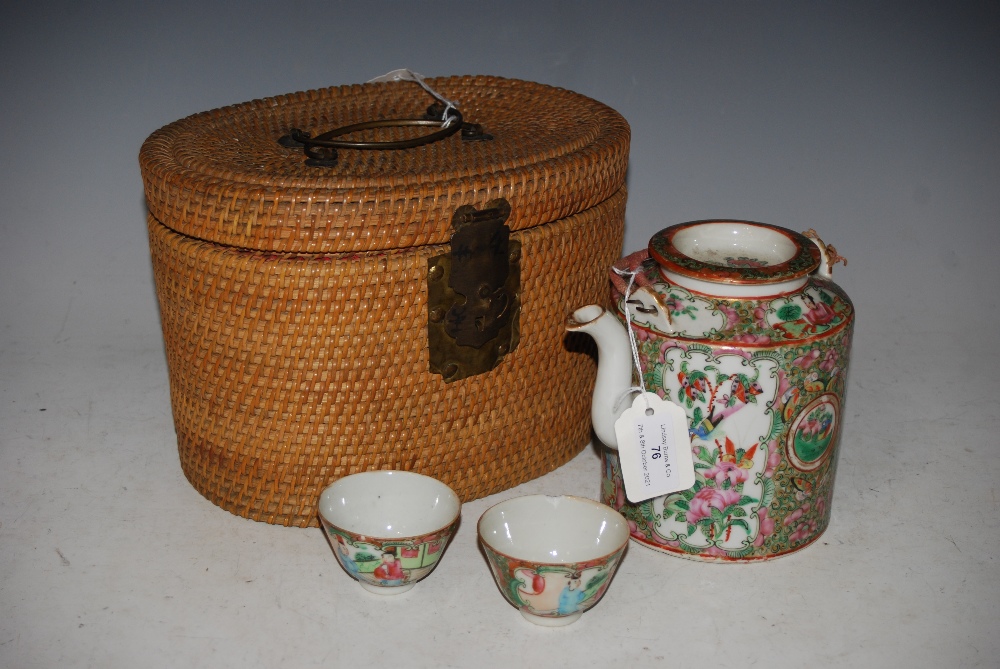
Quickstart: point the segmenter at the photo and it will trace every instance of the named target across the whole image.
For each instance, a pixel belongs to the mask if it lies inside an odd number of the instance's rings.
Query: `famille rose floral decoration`
[[[414,539],[382,541],[358,537],[329,525],[325,525],[336,556],[341,565],[350,575],[363,584],[384,588],[404,586],[414,583],[428,574],[436,565],[457,526],[457,522],[444,531]]]
[[[774,558],[799,549],[816,540],[829,524],[854,315],[849,297],[829,278],[833,264],[842,258],[810,230],[802,235],[776,226],[742,221],[703,221],[670,227],[654,236],[648,250],[624,258],[616,268],[634,279],[632,285],[615,273],[613,298],[622,321],[627,303],[645,388],[681,406],[687,415],[696,480],[691,488],[634,504],[626,499],[613,425],[621,411],[613,407],[632,384],[632,356],[628,336],[613,317],[596,306],[576,310],[569,329],[589,333],[598,341],[600,364],[593,409],[595,432],[609,448],[603,450],[601,499],[628,518],[632,539],[649,547],[684,557],[716,561],[741,561]]]
[[[585,612],[601,599],[608,586],[625,550],[624,545],[610,557],[568,565],[539,565],[535,562],[513,558],[484,546],[495,579],[503,594],[513,605],[526,614],[531,615],[533,623],[539,618],[558,619]]]
[[[620,513],[597,501],[571,496],[528,495],[507,500],[489,508],[481,517],[476,530],[501,594],[531,623],[549,627],[571,624],[600,600],[606,592],[626,550],[629,539],[629,524]]]
[[[373,470],[354,474],[338,479],[325,489],[320,497],[318,512],[320,522],[338,561],[347,573],[369,592],[382,595],[400,594],[409,590],[435,568],[460,522],[461,503],[456,493],[444,483],[431,477],[407,471]]]

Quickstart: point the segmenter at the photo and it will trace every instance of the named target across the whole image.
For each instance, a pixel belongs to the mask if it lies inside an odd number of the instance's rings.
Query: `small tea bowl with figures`
[[[624,517],[612,508],[591,500],[573,496],[528,495],[507,500],[487,509],[478,522],[478,535],[501,593],[528,621],[542,626],[553,627],[571,624],[599,601],[606,591],[626,549],[629,537],[629,527]]]
[[[319,501],[319,518],[340,565],[369,592],[386,595],[406,592],[433,570],[458,526],[462,502],[448,485],[431,477],[411,472],[382,470],[353,474],[337,480],[324,490]]]

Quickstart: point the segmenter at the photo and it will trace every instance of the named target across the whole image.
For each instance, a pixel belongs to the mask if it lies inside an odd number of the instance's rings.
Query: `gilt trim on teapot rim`
[[[737,220],[701,220],[671,226],[655,234],[649,242],[649,252],[664,271],[708,282],[730,284],[768,284],[785,282],[804,277],[816,270],[822,260],[820,250],[813,242],[801,234],[781,227],[758,222]]]

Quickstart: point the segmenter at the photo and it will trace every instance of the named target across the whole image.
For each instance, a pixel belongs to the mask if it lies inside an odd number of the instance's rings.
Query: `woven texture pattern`
[[[603,302],[607,294],[606,268],[616,259],[622,243],[625,196],[624,192],[578,215],[512,235],[522,243],[521,344],[491,372],[449,384],[429,372],[426,327],[426,259],[444,251],[442,246],[341,257],[278,256],[238,250],[181,236],[149,217],[150,242],[170,374],[171,397],[183,471],[196,489],[213,502],[237,514],[274,524],[315,525],[318,496],[335,478],[370,469],[402,469],[431,475],[451,485],[464,501],[498,492],[549,472],[577,454],[590,440],[589,404],[596,368],[582,340],[566,342],[565,316],[578,305]]]
[[[578,453],[591,439],[589,409],[596,366],[589,339],[566,335],[565,317],[580,305],[607,301],[607,268],[621,255],[629,129],[620,115],[596,101],[562,89],[490,77],[455,77],[428,81],[445,96],[458,101],[467,121],[482,124],[494,141],[467,142],[456,136],[405,151],[341,150],[335,167],[307,167],[301,150],[284,148],[276,140],[294,126],[316,134],[347,124],[386,118],[419,118],[433,99],[413,83],[346,86],[260,100],[195,115],[154,132],[141,148],[140,161],[149,210],[148,230],[170,378],[171,400],[183,472],[204,497],[235,514],[271,523],[302,526],[317,524],[316,507],[322,489],[341,476],[373,469],[403,469],[431,475],[451,485],[464,501],[498,492],[551,471]],[[449,252],[453,211],[464,204],[479,207],[500,196],[511,204],[511,238],[521,243],[520,344],[489,372],[450,383],[429,371],[427,287],[428,258]],[[388,128],[349,138],[385,141],[413,135],[412,128]]]
[[[198,114],[168,125],[147,138],[139,154],[149,210],[157,220],[189,236],[239,247],[290,252],[327,252],[368,251],[446,243],[451,233],[448,223],[457,207],[505,197],[514,211],[508,223],[512,230],[529,228],[577,213],[611,197],[624,184],[630,130],[622,117],[607,106],[573,92],[534,83],[490,77],[453,77],[427,80],[438,91],[459,103],[467,121],[482,124],[494,141],[465,142],[457,135],[430,145],[399,151],[340,151],[337,165],[329,169],[305,166],[301,150],[283,148],[277,140],[294,126],[315,134],[346,125],[375,119],[420,117],[433,99],[413,83],[403,82],[346,86],[264,99]],[[356,133],[348,139],[393,140],[414,134],[413,129],[402,128]]]

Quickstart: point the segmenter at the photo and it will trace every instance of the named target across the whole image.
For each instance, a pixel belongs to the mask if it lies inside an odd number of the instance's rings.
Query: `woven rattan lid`
[[[372,251],[448,242],[452,213],[463,204],[481,206],[494,198],[506,198],[513,208],[508,224],[514,231],[547,223],[587,209],[615,194],[625,182],[630,130],[622,116],[604,104],[571,91],[530,82],[481,76],[428,79],[428,85],[458,104],[466,122],[479,124],[493,140],[465,141],[459,133],[420,147],[391,150],[341,150],[333,167],[307,166],[302,149],[284,147],[278,141],[294,127],[316,135],[342,126],[374,120],[422,117],[434,99],[414,82],[371,83],[316,90],[248,102],[190,116],[152,133],[141,149],[140,162],[149,210],[161,223],[188,236],[239,247],[273,251],[329,253]],[[388,128],[355,133],[350,140],[395,140],[420,134],[412,128]]]

